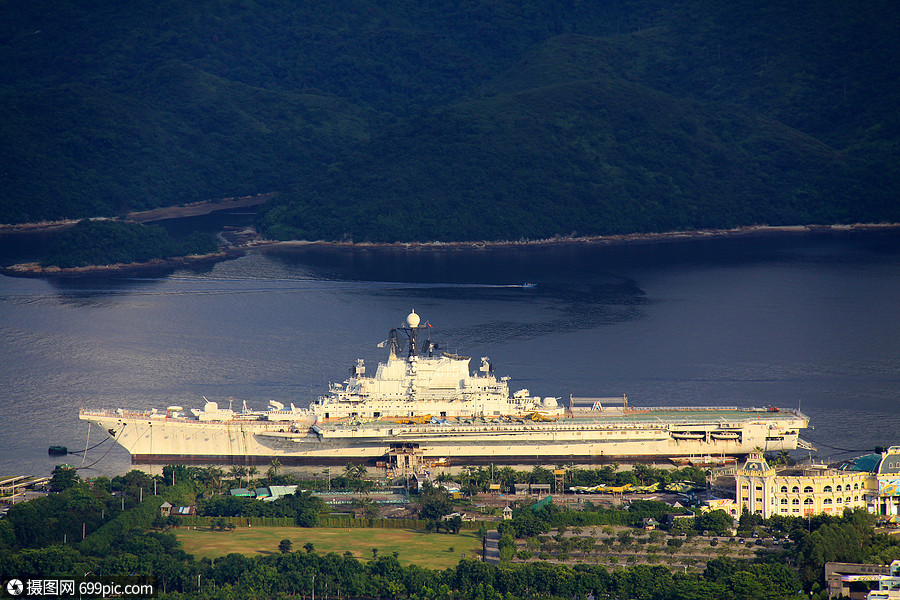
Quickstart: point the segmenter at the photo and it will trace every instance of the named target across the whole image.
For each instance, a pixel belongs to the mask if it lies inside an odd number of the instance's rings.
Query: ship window
[[[446,411],[442,411],[440,414],[441,418],[446,418],[447,414],[447,412]]]
[[[788,491],[788,487],[786,486],[781,486],[781,490],[779,490],[783,493],[787,493]]]
[[[780,502],[780,503],[784,505],[788,504],[788,500],[786,498],[782,498]]]
[[[823,500],[823,504],[829,505],[832,504],[832,499],[830,498],[826,498]]]
[[[325,415],[325,419],[326,419],[330,418],[330,414],[326,412]]]
[[[813,504],[813,500],[810,498],[806,498],[803,502],[804,505],[811,505]]]
[[[848,496],[846,499],[846,503],[850,503],[852,500],[850,499],[852,498]]]
[[[793,486],[791,491],[794,493],[799,493],[799,491],[800,491],[798,486]]]
[[[836,503],[842,503],[842,498],[838,497],[836,499]]]
[[[755,489],[757,490],[755,491],[762,491],[762,487],[761,485],[757,485]]]
[[[813,491],[813,490],[812,486],[806,486],[803,488],[803,492],[806,493],[812,493]]]
[[[825,485],[823,489],[823,492],[825,492],[829,493],[833,491],[832,488],[833,487],[829,485]]]
[[[376,412],[373,412],[373,417],[376,418],[380,417],[381,415],[382,414],[378,411],[374,411]]]
[[[841,485],[837,485],[836,487],[836,491],[839,492],[843,491],[842,490],[842,486]]]
[[[859,489],[859,486],[857,482],[856,484],[855,482],[853,490],[854,489],[855,490]]]
[[[859,499],[858,495],[857,497],[856,495],[854,498],[854,501],[858,501]]]

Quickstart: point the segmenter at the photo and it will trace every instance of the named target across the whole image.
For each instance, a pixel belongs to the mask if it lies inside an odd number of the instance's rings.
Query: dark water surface
[[[444,350],[493,359],[498,375],[511,375],[513,389],[526,387],[538,396],[607,396],[627,394],[632,405],[720,405],[801,407],[815,426],[803,436],[816,442],[821,459],[846,457],[879,445],[900,444],[900,301],[900,234],[884,232],[803,234],[638,244],[614,247],[574,246],[480,250],[342,250],[302,247],[257,252],[198,271],[180,271],[164,278],[55,281],[0,277],[0,474],[44,474],[62,460],[46,456],[49,444],[84,448],[88,425],[77,420],[78,407],[200,407],[206,399],[263,409],[269,399],[305,406],[331,382],[343,380],[357,357],[372,363],[384,356],[376,344],[413,309],[434,326],[434,338]],[[85,465],[104,458],[83,474],[118,474],[130,468],[127,453],[117,448],[104,455],[107,444],[89,453]],[[80,466],[83,459],[70,455],[65,461]],[[90,443],[102,439],[94,428]]]

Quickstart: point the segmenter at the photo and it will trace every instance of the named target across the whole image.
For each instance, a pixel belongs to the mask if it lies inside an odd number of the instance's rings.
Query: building
[[[863,473],[869,477],[870,484],[866,499],[867,509],[878,516],[880,521],[890,523],[900,523],[900,446],[892,446],[882,453],[877,453],[861,456],[851,460],[841,467],[844,472]]]
[[[828,562],[825,566],[825,579],[829,597],[846,597],[864,599],[889,599],[900,598],[900,560],[895,560],[889,565],[838,563]]]
[[[765,519],[775,515],[801,517],[822,514],[841,515],[845,509],[863,508],[879,516],[881,521],[900,523],[900,446],[893,446],[883,453],[866,455],[847,462],[839,468],[831,468],[824,465],[813,465],[777,470],[769,465],[761,453],[751,453],[743,466],[735,470],[734,481],[735,497],[733,513],[761,514]]]
[[[515,491],[515,495],[520,496],[536,496],[541,497],[550,495],[550,484],[539,484],[517,483],[514,485]]]
[[[760,514],[764,519],[775,515],[799,517],[805,517],[821,513],[839,515],[846,509],[867,508],[866,496],[873,490],[866,488],[872,484],[868,473],[838,470],[821,465],[810,465],[798,468],[788,468],[778,471],[769,465],[761,453],[751,453],[744,465],[735,471],[735,503],[741,513]]]

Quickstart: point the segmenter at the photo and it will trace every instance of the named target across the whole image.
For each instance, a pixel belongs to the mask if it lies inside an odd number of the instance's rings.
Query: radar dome
[[[420,317],[416,314],[414,310],[406,317],[406,323],[408,327],[413,328],[418,327],[420,321]]]

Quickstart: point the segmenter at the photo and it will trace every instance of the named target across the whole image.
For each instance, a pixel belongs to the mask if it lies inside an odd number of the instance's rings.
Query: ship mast
[[[397,331],[403,331],[409,340],[408,353],[408,360],[418,356],[418,337],[419,331],[431,327],[429,323],[422,324],[419,316],[413,309],[399,328],[391,329],[388,340],[389,346],[389,359],[394,360],[399,353],[400,347]],[[431,356],[435,345],[431,343],[429,339],[421,350]]]

